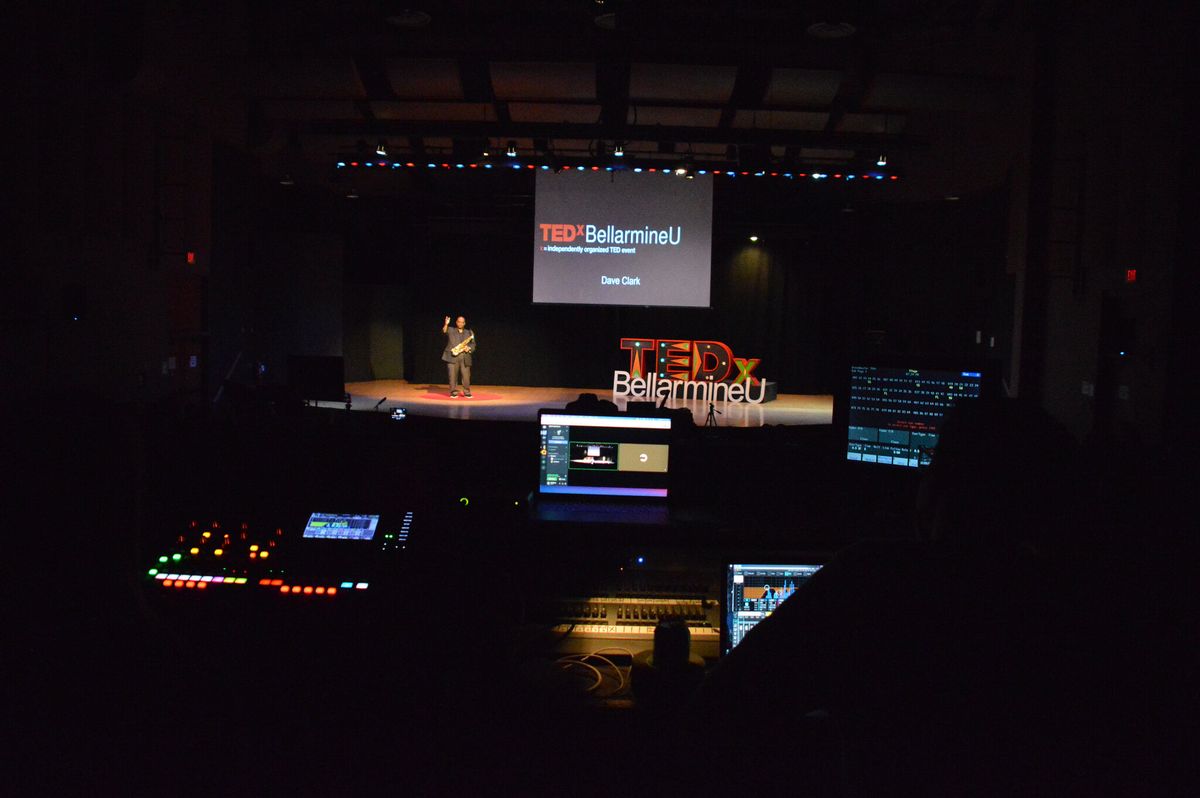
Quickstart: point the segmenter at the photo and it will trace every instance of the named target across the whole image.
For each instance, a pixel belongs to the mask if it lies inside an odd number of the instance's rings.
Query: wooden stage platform
[[[611,389],[479,385],[472,388],[473,398],[450,399],[446,385],[412,384],[402,380],[378,380],[367,382],[347,383],[346,390],[351,394],[353,411],[371,411],[382,398],[387,397],[378,410],[390,412],[395,407],[405,407],[409,414],[471,420],[536,421],[538,408],[563,408],[582,393],[595,393],[599,399],[612,399]],[[831,423],[833,400],[829,395],[780,394],[775,401],[758,404],[723,402],[715,403],[716,421],[719,426],[756,427],[767,425],[818,425]],[[689,407],[697,425],[703,425],[708,411],[707,403],[699,400],[672,400],[667,401],[667,407]],[[625,399],[617,399],[618,408],[624,409]]]

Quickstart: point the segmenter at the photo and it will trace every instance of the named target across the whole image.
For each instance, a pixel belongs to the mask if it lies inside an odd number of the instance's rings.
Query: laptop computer
[[[669,523],[671,417],[656,415],[600,415],[571,413],[561,410],[544,409],[539,411],[538,485],[534,493],[532,512],[535,519],[545,521],[660,524]]]

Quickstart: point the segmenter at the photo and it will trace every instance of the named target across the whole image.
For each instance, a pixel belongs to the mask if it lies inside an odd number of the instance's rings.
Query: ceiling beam
[[[733,88],[729,98],[722,110],[719,124],[720,128],[730,128],[739,109],[757,109],[762,107],[770,81],[772,67],[767,64],[744,64],[738,67]]]

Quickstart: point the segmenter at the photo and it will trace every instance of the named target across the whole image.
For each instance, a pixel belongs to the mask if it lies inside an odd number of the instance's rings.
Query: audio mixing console
[[[589,653],[603,647],[623,647],[635,652],[653,647],[655,630],[659,621],[677,620],[686,623],[690,636],[691,653],[707,659],[717,658],[721,638],[719,629],[720,607],[717,601],[695,598],[629,597],[608,597],[566,598],[557,600],[550,609],[557,622],[551,630],[559,638],[555,648],[561,653]]]
[[[378,587],[397,566],[408,546],[413,519],[412,511],[394,515],[331,513],[312,513],[305,524],[293,523],[284,526],[264,525],[247,521],[191,520],[154,559],[145,572],[147,582],[161,589],[177,592],[278,594],[293,597],[326,599],[358,594]]]

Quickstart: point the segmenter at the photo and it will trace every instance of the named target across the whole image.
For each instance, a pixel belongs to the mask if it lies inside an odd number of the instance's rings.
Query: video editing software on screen
[[[540,417],[540,459],[539,492],[543,494],[563,494],[607,496],[667,497],[668,491],[669,440],[672,421],[668,418],[617,416],[595,416],[543,413]]]
[[[945,412],[959,400],[980,398],[982,374],[976,371],[888,368],[873,366],[852,366],[849,398],[847,460],[915,467],[927,466],[938,440]]]

